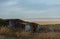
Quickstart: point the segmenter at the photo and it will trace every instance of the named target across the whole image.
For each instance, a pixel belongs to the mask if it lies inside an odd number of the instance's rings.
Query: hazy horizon
[[[20,19],[25,21],[34,22],[60,22],[60,18],[21,18],[23,19],[19,18],[0,18],[3,19]]]
[[[21,19],[25,21],[36,22],[55,22],[53,21],[58,22],[60,22],[60,18],[27,18],[25,19]]]

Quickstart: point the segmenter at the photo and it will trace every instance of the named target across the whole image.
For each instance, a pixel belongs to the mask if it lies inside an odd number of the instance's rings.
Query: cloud
[[[60,0],[5,0],[7,1],[3,0],[0,0],[0,17],[3,18],[49,18],[53,17],[60,18],[60,10],[59,12],[60,8]]]

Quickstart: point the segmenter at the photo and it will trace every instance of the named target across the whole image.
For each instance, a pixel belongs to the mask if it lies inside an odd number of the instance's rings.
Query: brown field
[[[43,25],[50,24],[60,24],[60,22],[56,21],[57,22],[35,22],[35,23]]]
[[[51,32],[43,33],[45,32],[39,33],[34,33],[22,31],[23,32],[12,32],[11,29],[10,29],[6,27],[1,27],[0,30],[0,39],[60,39],[60,32]],[[55,29],[57,28],[55,27],[54,25]],[[53,26],[52,25],[52,27],[53,27]]]
[[[46,32],[37,33],[33,33],[30,31],[31,32],[21,31],[23,32],[16,31],[16,32],[11,29],[13,28],[4,27],[0,27],[0,39],[60,39],[60,25],[56,25],[52,26],[54,25],[50,26],[48,25],[51,30],[55,30],[54,29],[59,31],[57,32],[53,32],[55,31],[51,32],[48,32],[44,33]],[[60,22],[57,21],[51,22],[52,21],[48,22],[46,21],[42,22],[44,21],[40,21],[38,22],[34,22],[41,25],[54,24],[60,24]]]
[[[47,24],[60,24],[60,18],[28,18],[23,20],[28,21],[29,21],[33,22],[44,25]]]

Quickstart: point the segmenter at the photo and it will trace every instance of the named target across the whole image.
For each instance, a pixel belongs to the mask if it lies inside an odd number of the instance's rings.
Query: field
[[[1,26],[0,27],[0,39],[60,39],[60,22],[56,22],[58,21],[54,22],[36,22],[34,23],[40,24],[40,29],[39,30],[34,32],[34,34],[32,31],[28,31],[22,30],[21,32],[17,30],[15,30],[17,29],[13,27]]]
[[[60,32],[55,32],[43,33],[34,33],[34,35],[30,34],[30,32],[23,32],[20,34],[22,36],[18,37],[14,37],[10,36],[0,35],[0,39],[60,39]]]
[[[44,26],[49,28],[51,31],[50,32],[46,31],[48,32],[44,32],[44,30],[38,33],[39,32],[33,33],[32,32],[32,31],[27,32],[23,30],[22,32],[16,31],[15,33],[14,30],[12,28],[4,27],[0,27],[0,39],[60,39],[60,25],[58,24],[54,24],[54,27],[51,23],[50,25],[44,25]]]
[[[42,22],[35,22],[35,23],[44,25],[49,24],[60,24],[60,22],[56,21],[52,22],[51,20],[50,22],[46,21],[45,22],[41,21]]]

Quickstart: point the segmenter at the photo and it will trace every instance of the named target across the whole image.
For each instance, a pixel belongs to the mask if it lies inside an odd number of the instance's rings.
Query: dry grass
[[[51,32],[47,33],[40,33],[36,35],[35,34],[33,38],[36,39],[60,39],[60,33],[56,32]]]
[[[35,22],[35,23],[43,25],[50,24],[60,24],[60,22],[56,22],[58,21],[54,22]]]
[[[19,34],[22,36],[19,38],[26,39],[60,39],[60,32],[54,32],[42,33],[34,33],[34,35],[32,34],[28,34],[28,32],[23,33],[25,32],[23,32]]]
[[[10,33],[10,29],[9,29],[6,27],[1,27],[0,30],[0,34],[6,34]]]
[[[24,31],[20,32],[12,32],[9,28],[5,27],[1,27],[0,30],[0,34],[4,34],[4,36],[7,36],[5,35],[10,36],[8,35],[18,37],[15,39],[19,38],[18,39],[20,38],[25,39],[60,39],[60,32],[53,32],[41,33],[36,33],[32,34],[31,31],[29,32]],[[12,39],[11,36],[10,38]]]

